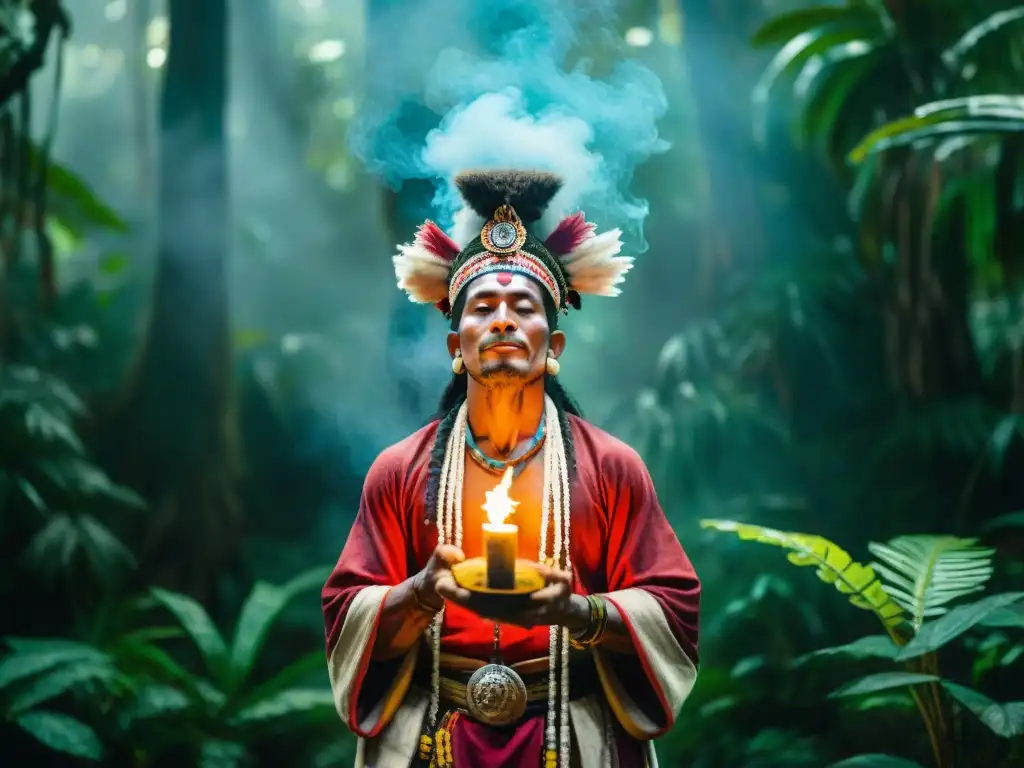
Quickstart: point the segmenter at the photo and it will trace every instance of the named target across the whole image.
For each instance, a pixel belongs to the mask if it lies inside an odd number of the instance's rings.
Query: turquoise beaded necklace
[[[526,466],[526,462],[536,454],[542,446],[545,438],[545,418],[541,418],[535,433],[529,442],[527,448],[520,456],[506,460],[494,459],[484,454],[479,447],[470,429],[466,429],[466,444],[472,458],[483,467],[496,474],[502,474],[509,466],[513,467],[513,477],[517,477]]]

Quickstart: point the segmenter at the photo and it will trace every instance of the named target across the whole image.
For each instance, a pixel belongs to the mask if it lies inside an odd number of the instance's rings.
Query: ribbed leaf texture
[[[977,545],[977,539],[930,535],[899,536],[886,543],[871,543],[868,548],[878,561],[871,566],[886,583],[886,591],[906,610],[916,633],[926,619],[945,614],[951,602],[982,590],[993,573],[991,561],[994,550]]]

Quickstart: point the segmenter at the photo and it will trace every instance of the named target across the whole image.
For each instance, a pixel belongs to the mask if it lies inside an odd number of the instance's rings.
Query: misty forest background
[[[391,128],[414,145],[453,105],[425,95],[422,77],[445,44],[483,36],[461,12],[414,13],[412,0],[0,0],[0,682],[0,755],[6,765],[351,766],[354,744],[336,717],[327,685],[318,592],[345,539],[368,465],[380,449],[424,422],[448,376],[441,318],[396,291],[389,256],[430,210],[430,180],[387,185],[352,139],[376,109],[392,110]],[[1024,9],[1008,0],[861,0],[813,5],[803,0],[624,0],[614,22],[584,23],[566,65],[585,57],[594,80],[630,59],[657,74],[668,105],[656,128],[668,146],[638,167],[628,187],[650,210],[629,245],[641,254],[621,299],[593,301],[565,323],[570,342],[561,374],[592,420],[627,440],[647,458],[665,508],[704,582],[701,677],[675,728],[657,744],[664,767],[1024,766],[1024,104]],[[545,19],[507,14],[487,34]]]

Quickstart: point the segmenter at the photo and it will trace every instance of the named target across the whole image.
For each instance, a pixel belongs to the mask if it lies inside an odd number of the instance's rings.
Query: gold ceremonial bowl
[[[515,586],[510,589],[495,589],[487,587],[487,562],[483,556],[463,561],[452,566],[453,577],[458,584],[472,594],[466,607],[484,618],[496,620],[513,615],[527,608],[532,594],[545,586],[545,579],[537,568],[536,564],[528,560],[518,559],[515,564]]]

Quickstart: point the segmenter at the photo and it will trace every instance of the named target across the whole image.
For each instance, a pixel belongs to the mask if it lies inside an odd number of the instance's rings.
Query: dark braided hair
[[[467,396],[468,384],[468,375],[454,375],[442,394],[437,410],[430,420],[440,420],[430,457],[425,504],[425,517],[432,521],[437,506],[441,472],[448,438],[453,428],[458,411]],[[544,389],[556,407],[559,425],[565,447],[570,483],[576,476],[576,459],[572,434],[568,420],[569,414],[582,418],[583,414],[576,400],[572,397],[554,376],[546,376]],[[557,330],[558,313],[548,294],[544,292],[543,297],[544,307],[550,330]],[[451,316],[451,330],[457,332],[467,292],[463,292],[452,309]]]

